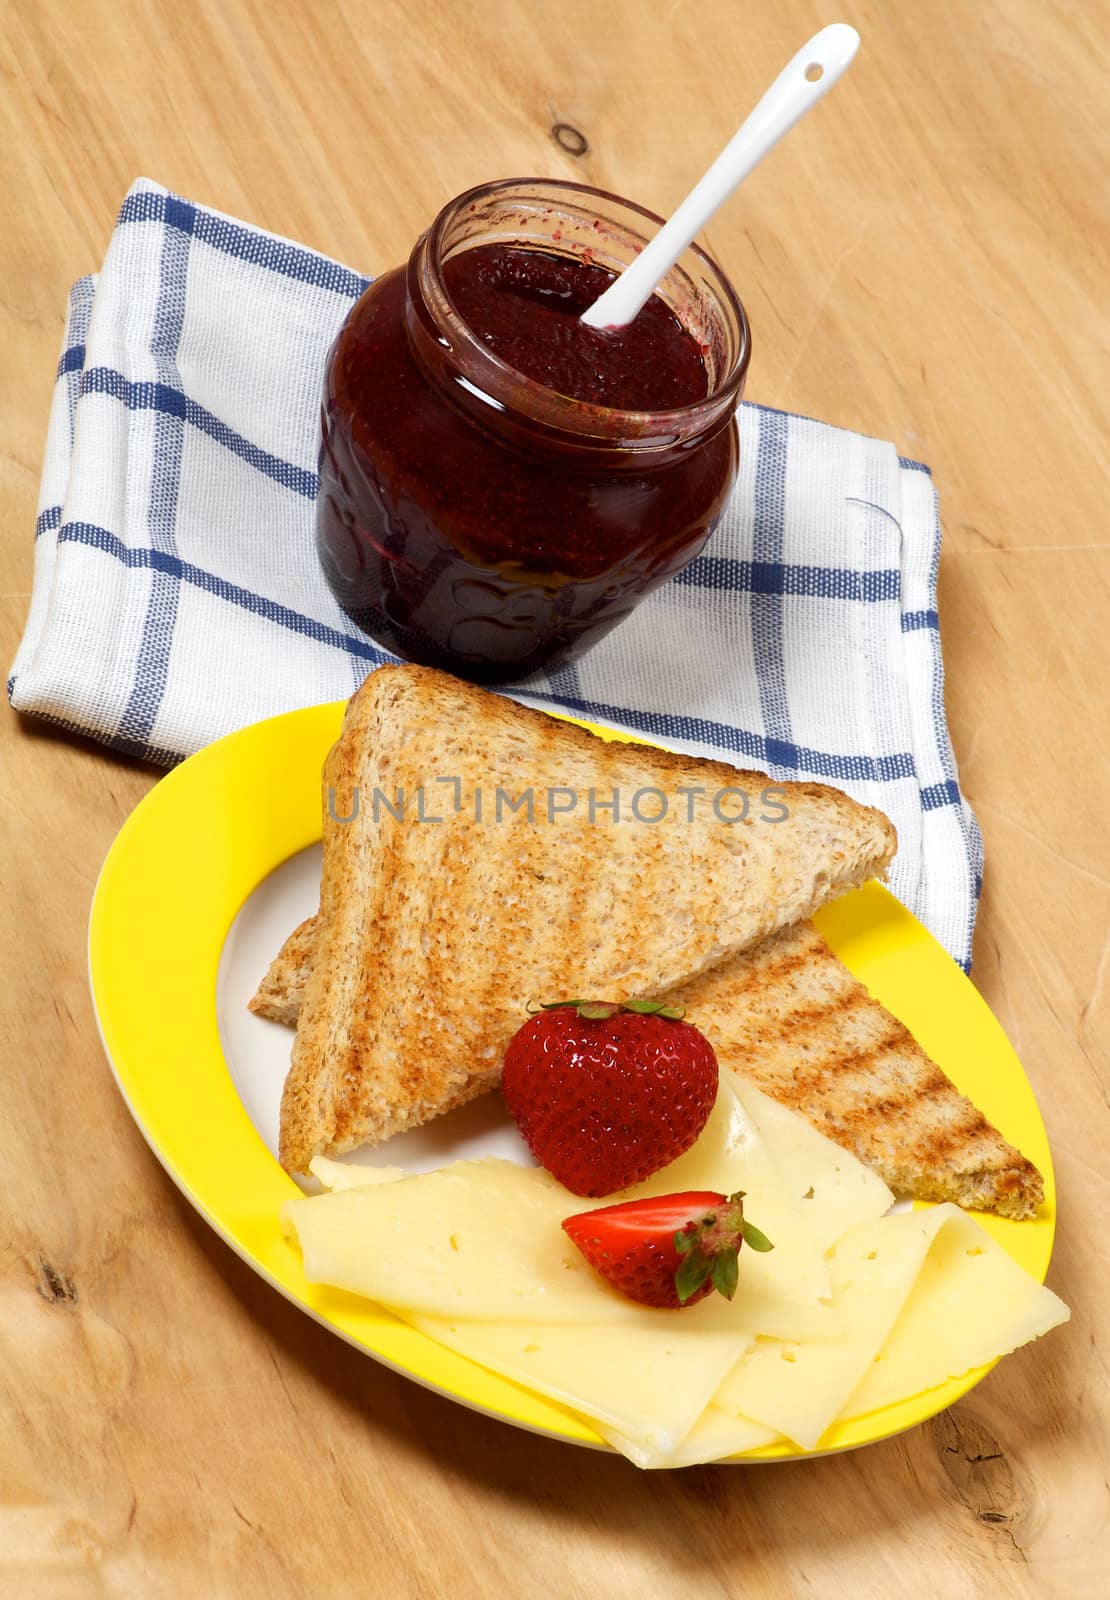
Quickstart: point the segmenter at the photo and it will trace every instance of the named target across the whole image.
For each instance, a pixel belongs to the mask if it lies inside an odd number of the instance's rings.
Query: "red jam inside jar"
[[[546,387],[593,406],[630,410],[664,410],[705,399],[709,379],[700,346],[660,297],[653,295],[632,323],[621,329],[599,330],[581,324],[580,317],[612,283],[615,275],[592,261],[563,257],[514,244],[482,244],[447,260],[442,274],[449,296],[467,323],[502,361]]]
[[[690,563],[711,533],[736,476],[736,410],[747,369],[749,338],[744,312],[716,266],[691,249],[627,330],[588,330],[577,320],[653,231],[658,219],[607,194],[557,183],[509,182],[473,190],[450,204],[416,246],[408,265],[374,281],[352,310],[330,353],[325,378],[317,539],[324,572],[340,604],[363,630],[395,653],[483,682],[506,681],[571,661],[630,612],[640,598]]]

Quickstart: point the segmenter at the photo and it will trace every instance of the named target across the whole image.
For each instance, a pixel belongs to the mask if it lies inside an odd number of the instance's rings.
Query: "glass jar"
[[[620,410],[574,398],[525,375],[501,359],[464,319],[448,291],[443,268],[453,256],[483,243],[525,248],[621,271],[662,220],[611,193],[556,181],[508,180],[470,190],[449,203],[414,247],[408,264],[376,279],[351,310],[328,356],[324,389],[316,540],[324,571],[336,598],[358,626],[391,651],[479,682],[501,682],[570,661],[627,615],[641,598],[687,565],[706,544],[733,484],[738,464],[737,413],[751,348],[747,318],[726,277],[701,250],[687,250],[657,292],[700,348],[709,388],[705,398],[667,410]]]

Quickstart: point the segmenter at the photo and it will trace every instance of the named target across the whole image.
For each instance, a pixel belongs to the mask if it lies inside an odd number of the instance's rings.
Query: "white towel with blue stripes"
[[[316,564],[313,530],[318,404],[325,351],[366,278],[323,256],[137,180],[124,201],[102,270],[73,287],[42,473],[30,615],[7,688],[14,708],[91,736],[118,751],[167,765],[247,723],[296,707],[346,697],[387,654],[361,635],[335,604]],[[823,779],[882,809],[896,822],[900,844],[890,886],[966,968],[982,867],[978,827],[960,792],[945,720],[935,584],[941,529],[929,471],[883,442],[747,402],[742,408],[739,484],[707,551],[573,666],[512,687],[519,698],[639,732],[678,749],[765,769],[775,777]]]

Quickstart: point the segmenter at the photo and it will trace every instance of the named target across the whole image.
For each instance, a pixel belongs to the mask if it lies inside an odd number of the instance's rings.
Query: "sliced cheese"
[[[676,1321],[733,1337],[746,1346],[759,1332],[810,1338],[824,1326],[825,1312],[818,1299],[800,1293],[798,1271],[787,1249],[776,1244],[780,1274],[755,1271],[769,1258],[745,1249],[741,1254],[741,1284],[731,1304],[715,1295],[680,1312],[648,1310],[623,1297],[592,1270],[561,1228],[563,1218],[592,1204],[571,1197],[545,1172],[490,1158],[388,1182],[357,1186],[287,1202],[282,1215],[300,1244],[307,1279],[366,1296],[393,1309],[446,1318],[543,1324],[617,1324],[664,1328]]]
[[[983,1365],[1027,1343],[1068,1320],[1071,1313],[1059,1297],[1024,1270],[973,1219],[953,1206],[942,1206],[946,1219],[886,1344],[844,1406],[842,1414],[847,1419],[922,1392]]]
[[[851,1153],[832,1142],[795,1111],[776,1102],[738,1074],[722,1073],[760,1136],[764,1148],[777,1173],[791,1209],[806,1225],[822,1253],[851,1228],[883,1216],[894,1202],[894,1196],[881,1179]]]
[[[746,1453],[777,1441],[782,1437],[772,1430],[743,1417],[727,1415],[711,1404],[701,1414],[688,1434],[668,1453],[653,1454],[651,1459],[637,1461],[640,1466],[675,1468],[707,1463]],[[617,1434],[608,1431],[605,1436],[626,1454],[631,1454]]]
[[[437,1316],[540,1323],[620,1320],[625,1308],[637,1309],[600,1280],[560,1228],[561,1220],[575,1208],[565,1190],[545,1172],[496,1159],[463,1163],[385,1183],[358,1186],[287,1202],[284,1213],[299,1237],[307,1279],[363,1295],[388,1306]]]
[[[689,1433],[744,1345],[734,1332],[714,1332],[699,1324],[691,1313],[648,1312],[640,1323],[583,1327],[444,1320],[407,1312],[402,1314],[422,1332],[487,1367],[573,1409],[640,1466],[662,1464]]]
[[[642,1185],[605,1199],[585,1200],[570,1194],[546,1172],[497,1159],[458,1163],[432,1172],[381,1182],[381,1170],[318,1160],[314,1169],[321,1181],[344,1185],[326,1194],[288,1201],[284,1215],[300,1240],[308,1279],[359,1293],[391,1307],[434,1316],[489,1321],[628,1323],[647,1313],[610,1288],[594,1273],[560,1228],[563,1219],[578,1212],[640,1196],[694,1189],[745,1190],[747,1215],[774,1241],[773,1252],[741,1251],[740,1289],[731,1305],[716,1296],[675,1314],[749,1341],[759,1332],[805,1338],[821,1325],[819,1300],[829,1293],[828,1270],[810,1224],[779,1174],[779,1164],[728,1082],[722,1083],[715,1109],[694,1148]],[[777,1128],[779,1145],[789,1141]]]
[[[884,1217],[893,1197],[878,1178],[798,1116],[725,1071],[713,1114],[692,1150],[637,1188],[593,1202],[573,1196],[544,1171],[497,1159],[463,1162],[424,1175],[317,1158],[311,1170],[329,1193],[287,1202],[283,1216],[303,1252],[306,1277],[375,1299],[445,1345],[571,1408],[641,1467],[679,1466],[745,1452],[783,1437],[813,1449],[833,1423],[911,1396],[984,1363],[1066,1320],[1068,1310],[953,1205]],[[768,1255],[742,1249],[739,1288],[732,1304],[716,1296],[678,1312],[648,1310],[625,1299],[591,1270],[560,1227],[566,1216],[623,1199],[687,1190],[745,1191],[745,1212],[775,1243]]]
[[[714,1405],[724,1412],[758,1422],[811,1450],[838,1415],[886,1340],[950,1208],[940,1207],[933,1210],[890,1216],[852,1228],[836,1246],[831,1262],[834,1296],[826,1311],[826,1325],[818,1339],[803,1342],[761,1338],[731,1372],[714,1398]]]
[[[810,1342],[760,1339],[726,1377],[711,1406],[736,1422],[738,1438],[745,1438],[749,1417],[777,1429],[803,1448],[814,1449],[830,1425],[921,1393],[1032,1340],[1069,1318],[1065,1305],[1019,1266],[974,1220],[952,1204],[945,1204],[855,1228],[838,1243],[831,1262],[835,1294],[827,1310],[837,1335]]]
[[[745,1214],[773,1241],[775,1249],[769,1253],[742,1252],[744,1293],[767,1292],[787,1303],[800,1299],[813,1300],[828,1293],[828,1271],[822,1256],[765,1140],[729,1081],[722,1081],[713,1111],[702,1134],[689,1151],[626,1194],[612,1197],[612,1202],[642,1194],[663,1194],[709,1189],[729,1194],[743,1190]]]
[[[318,1155],[309,1163],[309,1171],[321,1184],[329,1192],[395,1181],[411,1175],[405,1169],[397,1166],[373,1166],[356,1162],[345,1162]]]

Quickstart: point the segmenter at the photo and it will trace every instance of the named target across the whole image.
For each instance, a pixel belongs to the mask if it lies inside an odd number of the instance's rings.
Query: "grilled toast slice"
[[[896,847],[894,828],[881,813],[817,783],[784,784],[766,801],[767,776],[640,745],[602,741],[587,731],[425,667],[378,668],[354,696],[324,768],[324,865],[314,950],[282,1101],[280,1155],[287,1170],[303,1172],[314,1155],[339,1153],[418,1125],[496,1083],[505,1046],[532,1002],[586,993],[620,1001],[662,993],[885,869]]]
[[[1033,1164],[1008,1143],[919,1046],[907,1029],[879,1004],[836,957],[811,922],[804,922],[775,934],[746,954],[677,987],[667,998],[686,1005],[688,1017],[711,1039],[721,1064],[750,1079],[766,1093],[803,1114],[813,1125],[877,1172],[897,1195],[955,1203],[1015,1218],[1031,1217],[1044,1199],[1043,1179]]]
[[[749,1078],[769,1095],[803,1114],[811,1123],[879,1173],[895,1193],[920,1199],[945,1200],[1015,1218],[1031,1217],[1043,1200],[1043,1180],[1034,1166],[1004,1139],[893,1018],[837,959],[811,923],[803,921],[674,991],[670,998],[686,1005],[691,1019],[710,1036],[721,1063]],[[264,977],[250,1008],[272,1020],[295,1025],[311,965],[315,918],[294,929]]]

